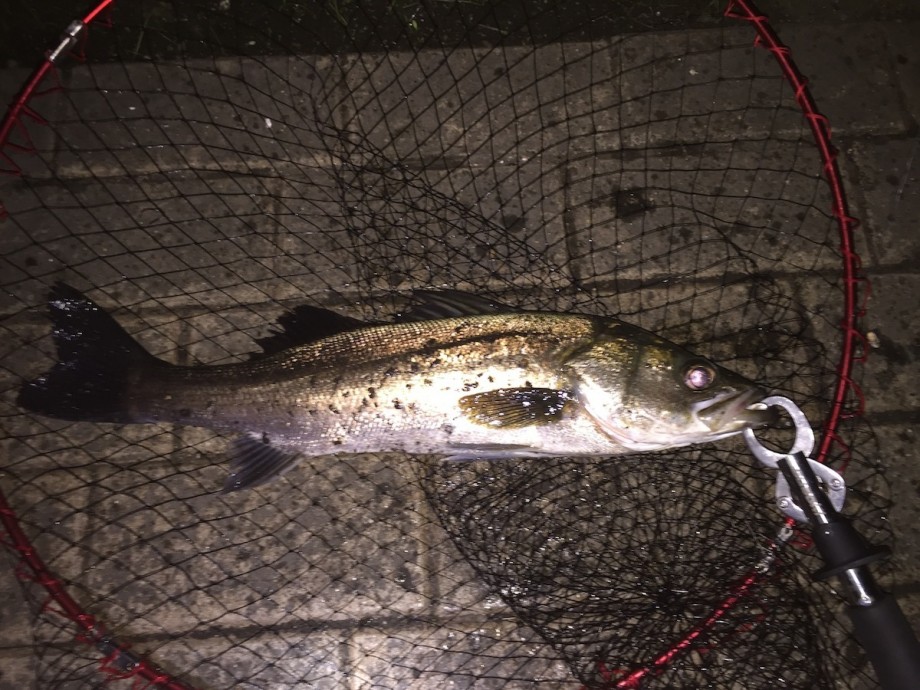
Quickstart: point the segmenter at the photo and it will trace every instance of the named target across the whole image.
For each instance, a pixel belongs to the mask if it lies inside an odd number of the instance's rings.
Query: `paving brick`
[[[881,25],[881,30],[888,41],[889,55],[892,62],[894,74],[910,118],[915,125],[920,121],[920,51],[916,38],[920,29],[920,22],[887,22]]]
[[[853,215],[861,216],[863,221],[860,234],[868,243],[868,251],[864,257],[868,267],[901,266],[909,269],[915,267],[920,256],[916,239],[916,229],[920,223],[920,144],[915,136],[907,139],[867,138],[854,141],[847,150],[852,163],[853,174],[848,178],[850,198],[857,203]]]
[[[232,631],[199,639],[181,639],[156,648],[156,659],[168,660],[182,670],[182,677],[201,687],[231,687],[249,690],[288,687],[307,687],[319,690],[338,690],[348,686],[348,669],[343,666],[344,657],[342,634],[335,632],[311,632],[296,630],[279,633],[275,631],[262,632],[250,630],[242,633]]]
[[[906,133],[910,119],[904,108],[903,100],[891,66],[885,33],[877,23],[843,25],[787,25],[776,27],[781,39],[788,47],[799,69],[809,80],[809,88],[820,112],[827,116],[834,134],[850,136],[869,133],[876,135]]]
[[[488,290],[507,290],[509,285],[521,288],[565,289],[570,282],[564,222],[565,204],[563,170],[557,169],[545,170],[546,164],[538,158],[521,162],[515,166],[491,166],[485,169],[463,168],[449,170],[441,174],[437,171],[424,172],[424,179],[431,179],[432,194],[426,205],[434,206],[430,237],[431,247],[439,247],[437,259],[419,256],[418,260],[430,266],[437,262],[438,270],[431,278],[430,285],[444,285],[474,292]],[[409,275],[418,287],[418,272]],[[435,223],[436,216],[444,217],[445,222]]]
[[[920,394],[915,384],[916,364],[920,350],[920,334],[915,316],[917,304],[912,297],[920,288],[920,277],[914,274],[872,275],[872,297],[868,304],[868,311],[864,322],[866,331],[871,331],[878,340],[878,348],[870,348],[869,357],[865,365],[865,380],[863,384],[868,414],[916,410],[920,407]]]
[[[24,589],[25,585],[17,575],[18,557],[11,551],[4,550],[0,557],[0,596],[4,602],[3,613],[4,624],[0,630],[0,684],[1,690],[11,690],[17,687],[27,687],[33,677],[30,646],[33,639],[33,627],[32,611]]]
[[[378,148],[398,158],[461,158],[476,164],[509,164],[539,156],[546,160],[619,149],[747,138],[800,131],[803,120],[769,53],[754,49],[751,28],[742,26],[725,30],[703,30],[620,37],[604,42],[541,46],[534,51],[519,46],[496,50],[462,50],[446,55],[440,51],[423,52],[419,57],[401,53],[365,55],[346,64],[345,74],[352,100],[342,114],[342,127],[355,128]],[[381,92],[381,86],[394,83],[399,85]]]
[[[342,665],[345,655],[341,635],[335,632],[309,631],[265,632],[251,629],[244,632],[215,630],[211,635],[178,638],[165,642],[161,639],[120,640],[130,645],[130,652],[146,656],[148,663],[172,673],[180,681],[197,688],[228,687],[263,690],[282,687],[308,687],[323,690],[337,690],[347,686],[347,671]],[[72,641],[43,649],[32,662],[35,672],[28,673],[29,659],[19,649],[0,654],[0,660],[4,661],[4,675],[0,677],[0,690],[28,687],[51,687],[69,690],[102,686],[116,690],[129,690],[137,687],[138,677],[116,678],[99,670],[103,657],[93,648]],[[14,685],[17,680],[34,685]]]
[[[416,616],[428,610],[431,592],[417,537],[420,519],[405,494],[410,491],[385,459],[306,462],[286,478],[259,490],[223,497],[216,493],[228,471],[221,455],[199,460],[197,469],[174,458],[127,458],[122,450],[108,462],[97,462],[93,467],[42,473],[17,490],[18,503],[30,507],[25,517],[38,524],[55,510],[61,513],[62,526],[49,529],[38,538],[43,554],[58,554],[52,562],[96,608],[104,601],[100,614],[111,625],[134,636],[200,630],[200,626],[271,625],[294,620],[313,622],[349,621],[370,617]],[[61,485],[65,478],[75,483],[72,492]],[[45,491],[56,498],[42,498],[38,491]]]
[[[345,85],[349,98],[345,109],[339,115],[342,127],[357,130],[369,143],[397,158],[461,158],[472,163],[511,163],[538,155],[552,157],[554,147],[564,148],[564,137],[583,131],[593,134],[592,111],[611,99],[607,78],[611,72],[605,43],[572,43],[531,48],[515,47],[451,51],[427,50],[416,56],[406,53],[366,54],[345,63]],[[568,63],[565,69],[561,68],[563,56]]]
[[[652,147],[743,139],[758,140],[770,135],[782,137],[801,130],[801,118],[772,58],[766,51],[755,49],[751,27],[741,25],[723,29],[686,31],[622,37],[615,40],[613,48],[619,102],[612,107],[614,121],[608,139],[615,148],[643,150]],[[600,145],[600,150],[611,147]]]
[[[587,280],[647,280],[705,278],[746,270],[774,271],[817,270],[839,267],[839,255],[825,244],[836,241],[836,227],[828,213],[831,206],[815,148],[795,143],[775,141],[722,143],[650,150],[642,154],[598,158],[589,165],[571,166],[566,205],[571,215],[569,238],[575,273]]]
[[[195,294],[199,302],[219,307],[242,302],[263,302],[273,296],[272,284],[276,284],[284,262],[313,263],[321,252],[294,254],[273,215],[278,183],[257,177],[181,171],[133,178],[97,178],[29,189],[15,189],[6,197],[10,213],[17,221],[11,232],[11,249],[4,255],[0,268],[9,279],[20,284],[17,295],[33,304],[43,302],[47,288],[42,284],[66,270],[93,286],[107,287],[115,283],[129,284],[141,295]],[[314,293],[334,282],[319,265],[310,282],[301,281],[303,292]],[[315,235],[330,263],[337,260],[327,249],[329,232]],[[241,294],[240,285],[248,285],[246,294]],[[36,228],[26,236],[24,228]]]
[[[294,162],[312,164],[329,161],[328,146],[317,133],[311,110],[337,82],[335,67],[329,57],[269,57],[258,59],[226,58],[211,60],[188,60],[181,63],[117,63],[73,68],[68,81],[68,97],[57,123],[62,149],[56,158],[57,174],[62,177],[142,175],[164,171],[189,169],[247,173],[273,171],[276,163]]]
[[[4,646],[0,653],[0,690],[20,690],[21,688],[36,687],[36,675],[33,667],[35,662],[33,650],[31,646]],[[6,605],[4,613],[5,625],[17,619],[21,621],[27,621],[29,617],[25,614],[19,616],[15,606]]]
[[[345,166],[330,184],[341,185],[338,200],[314,201],[317,196],[332,194],[310,180],[280,182],[282,195],[278,219],[287,232],[278,242],[285,253],[278,258],[276,271],[288,281],[318,295],[337,291],[359,294],[363,298],[394,289],[444,286],[475,290],[514,284],[522,286],[543,283],[551,270],[559,273],[558,286],[563,285],[565,248],[562,238],[562,202],[559,173],[541,176],[538,162],[491,171],[477,171],[475,178],[466,168],[420,172],[403,168],[389,168],[382,166]],[[547,214],[545,222],[536,222],[541,213]]]
[[[447,684],[456,688],[529,688],[536,685],[557,690],[578,688],[566,666],[526,628],[514,622],[487,622],[469,629],[418,628],[393,634],[383,631],[361,630],[351,640],[354,669],[350,689],[355,690],[398,688],[407,690]]]

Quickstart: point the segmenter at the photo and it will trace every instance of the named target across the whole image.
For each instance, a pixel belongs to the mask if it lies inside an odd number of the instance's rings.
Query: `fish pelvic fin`
[[[266,434],[250,433],[235,439],[231,456],[231,473],[227,479],[222,490],[224,494],[251,488],[264,484],[292,468],[302,458],[298,452],[286,450],[273,445]]]
[[[498,460],[516,458],[536,457],[544,455],[540,450],[527,445],[517,444],[487,443],[459,443],[450,445],[450,454],[445,457],[446,462],[469,462],[483,460]]]
[[[129,409],[129,384],[141,375],[146,368],[171,366],[149,353],[115,321],[113,317],[77,290],[62,282],[57,282],[49,294],[49,308],[53,326],[53,337],[59,361],[49,372],[23,385],[16,401],[25,409],[42,415],[66,420],[123,423],[137,421]]]
[[[477,423],[491,427],[509,429],[554,422],[562,419],[568,408],[576,403],[574,396],[570,391],[543,388],[504,388],[470,395],[460,398],[459,405],[468,418]]]

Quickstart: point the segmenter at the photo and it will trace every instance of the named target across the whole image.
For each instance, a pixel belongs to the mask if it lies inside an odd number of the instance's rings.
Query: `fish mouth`
[[[779,412],[761,401],[768,395],[765,390],[754,388],[738,392],[726,393],[703,402],[695,410],[697,418],[714,433],[736,433],[748,428],[757,428],[774,424],[779,418]]]

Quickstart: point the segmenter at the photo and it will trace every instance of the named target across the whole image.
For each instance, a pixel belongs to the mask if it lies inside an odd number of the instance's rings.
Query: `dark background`
[[[529,16],[536,17],[534,38],[551,40],[563,30],[569,5],[589,6],[599,15],[610,12],[610,19],[597,21],[592,31],[595,35],[707,26],[719,22],[725,3],[721,0],[590,0],[574,3],[563,0],[525,0]],[[69,22],[83,16],[98,4],[95,0],[6,0],[0,3],[0,67],[32,67],[51,48],[55,46]],[[763,0],[758,6],[776,22],[831,23],[920,19],[920,3],[915,0],[816,0]],[[335,48],[335,41],[329,39],[338,29],[343,41],[354,42],[335,26],[322,26],[329,16],[325,9],[332,2],[340,19],[348,23],[354,5],[347,0],[272,0],[266,4],[300,15],[304,22],[315,22],[324,39],[325,49]],[[135,24],[154,30],[168,22],[186,2],[179,0],[156,0],[140,3],[135,0],[116,0],[119,13],[130,13]],[[420,0],[379,0],[378,32],[393,15],[404,20],[416,15]],[[440,1],[429,5],[446,16],[467,13],[471,18],[485,4],[479,0]],[[287,29],[279,21],[273,26],[272,14],[253,3],[252,23],[277,37]],[[520,18],[506,5],[506,17],[509,23],[520,24]],[[167,55],[170,47],[165,43],[153,49],[157,55]],[[351,28],[368,24],[366,17],[354,17]],[[291,49],[313,52],[318,46],[294,45]],[[206,0],[202,4],[217,7],[220,0]],[[229,0],[236,5],[247,0]],[[545,10],[554,5],[552,13]]]

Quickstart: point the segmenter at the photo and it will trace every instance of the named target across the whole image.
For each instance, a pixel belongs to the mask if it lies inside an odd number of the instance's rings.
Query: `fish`
[[[217,365],[176,365],[152,355],[101,307],[74,288],[59,281],[47,298],[58,361],[48,372],[21,385],[17,403],[28,412],[69,421],[123,424],[167,423],[205,428],[233,436],[225,493],[259,486],[293,468],[302,457],[379,452],[431,455],[459,461],[618,455],[662,450],[715,441],[774,422],[775,414],[761,402],[768,392],[754,382],[653,333],[614,318],[583,314],[520,310],[461,291],[417,291],[411,296],[417,305],[390,323],[368,323],[321,308],[299,307],[300,343],[241,362]]]

